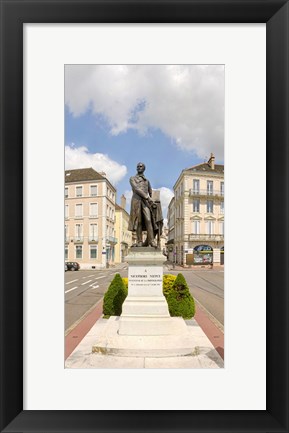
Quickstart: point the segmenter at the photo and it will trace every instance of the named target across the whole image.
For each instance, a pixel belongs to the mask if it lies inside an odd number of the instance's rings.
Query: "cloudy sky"
[[[164,214],[166,218],[167,206],[173,194],[173,186],[182,170],[208,159],[212,151],[215,155],[217,163],[224,163],[224,67],[220,65],[68,65],[65,68],[65,161],[66,169],[92,167],[97,171],[104,171],[111,182],[117,189],[117,202],[120,203],[120,196],[124,193],[127,198],[127,211],[129,211],[130,191],[129,177],[136,173],[136,166],[139,161],[146,163],[146,175],[154,189],[160,189]]]

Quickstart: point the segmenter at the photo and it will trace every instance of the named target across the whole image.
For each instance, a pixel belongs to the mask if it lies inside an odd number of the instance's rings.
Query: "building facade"
[[[115,230],[115,212],[116,190],[106,177],[105,173],[98,173],[92,168],[83,168],[85,169],[65,170],[65,261],[78,261],[82,269],[102,269],[115,262],[115,246],[117,242]]]
[[[168,241],[169,259],[183,266],[195,265],[220,264],[224,264],[224,165],[215,164],[215,158],[212,153],[208,162],[191,167],[182,171],[174,186],[174,198],[171,202],[168,209],[169,238]]]
[[[132,242],[132,232],[128,230],[129,219],[129,215],[125,208],[126,208],[126,199],[123,194],[121,197],[121,202],[120,206],[116,204],[115,210],[116,218],[115,223],[116,233],[116,237],[118,241],[115,247],[115,263],[122,263],[126,260],[123,259],[128,255],[128,250],[130,246],[131,248]]]

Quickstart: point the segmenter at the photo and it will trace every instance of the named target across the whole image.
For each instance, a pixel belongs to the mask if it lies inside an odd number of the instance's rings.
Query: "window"
[[[76,250],[75,250],[76,252],[76,259],[82,259],[82,245],[76,245],[75,249],[76,248]]]
[[[68,258],[68,247],[65,247],[65,260],[69,259]]]
[[[90,203],[90,216],[93,217],[97,217],[98,213],[98,204],[96,203]]]
[[[65,205],[65,218],[68,218],[69,216],[69,205]]]
[[[199,214],[200,210],[200,200],[198,199],[194,199],[193,202],[193,212],[198,212]]]
[[[90,195],[93,196],[97,196],[97,185],[91,185],[90,188]]]
[[[82,204],[76,204],[75,207],[75,217],[77,218],[81,218],[83,215],[83,209]]]
[[[65,242],[68,241],[68,225],[65,224]]]
[[[82,186],[77,186],[76,189],[76,197],[82,197]]]
[[[90,224],[90,240],[93,241],[97,240],[98,234],[97,224]]]
[[[75,227],[75,235],[78,240],[81,240],[82,236],[82,224],[76,224]]]
[[[194,221],[193,220],[192,227],[193,234],[199,234],[200,232],[200,221],[198,220]]]
[[[220,185],[220,190],[221,196],[224,196],[224,182],[221,182]]]
[[[219,233],[222,235],[224,235],[224,222],[223,221],[219,223]]]
[[[199,181],[198,179],[194,179],[193,182],[193,194],[199,194]]]
[[[220,213],[223,214],[224,214],[224,201],[221,201],[220,206]]]
[[[68,198],[68,187],[65,187],[65,198]]]
[[[97,245],[90,245],[90,259],[96,259],[97,257]]]
[[[213,200],[207,200],[207,213],[213,213]]]
[[[207,229],[207,233],[208,235],[212,235],[214,232],[214,222],[212,221],[207,221],[206,224]]]
[[[207,181],[207,194],[209,195],[213,195],[213,181]]]

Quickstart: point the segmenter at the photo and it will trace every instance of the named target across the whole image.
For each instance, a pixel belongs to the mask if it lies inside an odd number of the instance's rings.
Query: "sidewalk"
[[[164,261],[164,267],[169,271],[176,271],[183,272],[181,271],[204,270],[216,270],[220,271],[224,270],[224,265],[214,265],[213,267],[210,265],[198,265],[182,266],[178,264],[174,264],[174,263],[170,261],[166,261],[165,263]]]
[[[173,357],[147,357],[115,356],[98,353],[92,353],[92,347],[96,342],[98,334],[103,333],[104,326],[107,326],[108,320],[102,318],[102,299],[95,307],[65,338],[65,367],[68,368],[172,368],[224,368],[224,335],[206,315],[202,308],[197,305],[196,312],[194,319],[188,320],[186,322],[192,342],[192,351],[190,355]]]

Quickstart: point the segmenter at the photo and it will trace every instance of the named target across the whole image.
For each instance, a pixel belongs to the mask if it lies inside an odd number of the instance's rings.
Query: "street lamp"
[[[107,250],[106,259],[106,268],[109,268],[109,260],[110,244],[108,243],[106,243],[106,252]]]

